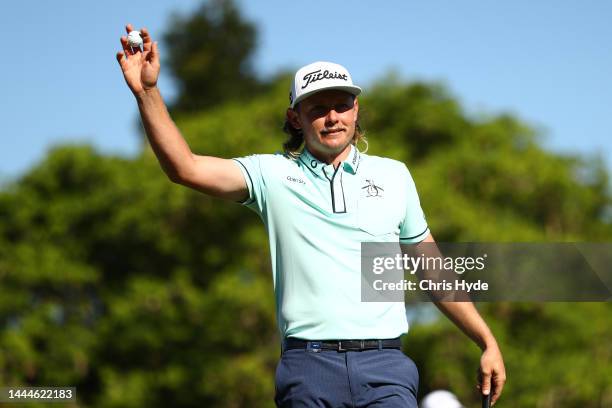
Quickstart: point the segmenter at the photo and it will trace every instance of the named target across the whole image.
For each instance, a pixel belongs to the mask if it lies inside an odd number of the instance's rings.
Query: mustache
[[[332,128],[330,129],[325,129],[321,130],[321,133],[329,133],[339,131],[344,131],[347,129],[343,128]]]

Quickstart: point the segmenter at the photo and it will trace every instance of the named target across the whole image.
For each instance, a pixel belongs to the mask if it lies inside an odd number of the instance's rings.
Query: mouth
[[[344,129],[327,129],[329,130],[324,130],[320,132],[324,135],[336,135],[344,131]]]

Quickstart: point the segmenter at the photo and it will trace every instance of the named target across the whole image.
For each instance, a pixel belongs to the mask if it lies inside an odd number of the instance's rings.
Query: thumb
[[[154,42],[153,42],[150,53],[150,60],[152,63],[155,62],[159,62],[158,42],[156,41]]]
[[[481,385],[480,383],[481,393],[484,395],[489,395],[491,390],[491,380],[492,376],[490,371],[486,371],[481,373]]]

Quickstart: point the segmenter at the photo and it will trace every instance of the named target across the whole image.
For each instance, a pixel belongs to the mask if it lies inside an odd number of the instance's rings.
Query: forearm
[[[505,368],[501,351],[492,333],[480,315],[472,302],[435,302],[436,306],[450,319],[467,335],[476,342],[483,352],[480,360],[479,375],[479,388],[484,395],[492,394],[491,403],[494,405],[500,396],[506,380]]]
[[[434,302],[437,307],[483,350],[493,345],[497,345],[495,338],[487,325],[480,315],[472,302]]]
[[[158,88],[154,87],[135,95],[143,124],[147,137],[164,171],[171,179],[176,180],[189,171],[194,162],[193,155],[188,145],[170,116]]]
[[[490,330],[471,301],[441,301],[435,299],[444,299],[445,292],[443,290],[441,294],[435,293],[433,297],[435,305],[469,337],[483,350],[489,346],[497,343]],[[417,244],[401,245],[402,253],[412,256],[423,256],[434,259],[443,257],[431,233],[424,240]],[[419,277],[423,279],[427,278],[436,282],[441,282],[446,276],[446,271],[424,268],[420,273]],[[459,299],[466,299],[463,292],[455,292],[454,295],[460,295]],[[451,275],[449,279],[454,278]]]

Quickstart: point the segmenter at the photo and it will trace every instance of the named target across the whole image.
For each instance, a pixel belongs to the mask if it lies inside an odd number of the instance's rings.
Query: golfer
[[[156,84],[160,68],[158,46],[143,27],[143,50],[130,49],[125,36],[121,38],[122,50],[117,57],[126,81],[136,99],[147,136],[162,168],[171,180],[215,197],[239,202],[257,212],[262,219],[269,235],[276,303],[276,317],[282,340],[281,357],[276,370],[276,405],[282,407],[417,407],[418,371],[413,361],[402,353],[400,338],[408,329],[404,302],[360,302],[360,243],[366,241],[411,243],[434,242],[421,209],[415,185],[406,166],[398,161],[364,154],[355,146],[363,136],[358,123],[360,88],[354,84],[348,71],[342,66],[327,62],[316,62],[300,69],[295,73],[284,129],[290,134],[283,154],[261,154],[233,159],[226,159],[193,154],[169,115]],[[485,395],[493,390],[493,402],[500,396],[505,380],[504,362],[494,337],[471,302],[436,302],[437,306],[482,349],[479,386]]]

